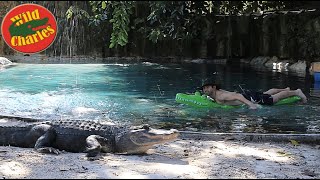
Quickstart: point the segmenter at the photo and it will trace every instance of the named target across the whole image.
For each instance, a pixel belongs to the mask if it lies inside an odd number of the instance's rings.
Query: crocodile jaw
[[[148,146],[157,144],[161,144],[169,141],[174,140],[178,137],[179,134],[177,130],[173,129],[169,130],[153,129],[151,127],[148,131],[138,130],[134,130],[131,132],[132,134],[130,137],[130,139],[134,144],[142,146]]]
[[[141,154],[145,153],[148,149],[152,148],[153,145],[166,143],[167,142],[175,140],[179,136],[179,132],[175,129],[167,130],[149,128],[147,129],[130,130],[116,140],[117,151],[118,153],[133,154]]]

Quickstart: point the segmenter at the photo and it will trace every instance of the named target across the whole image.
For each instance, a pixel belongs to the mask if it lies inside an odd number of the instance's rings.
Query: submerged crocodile
[[[75,120],[58,120],[56,121],[51,121],[31,123],[24,125],[0,126],[0,145],[8,145],[29,148],[35,148],[38,152],[45,153],[51,153],[60,154],[59,150],[63,150],[71,152],[87,152],[87,157],[92,157],[96,156],[101,152],[109,153],[132,154],[143,154],[154,145],[163,143],[174,140],[178,137],[179,134],[177,130],[173,129],[169,130],[153,129],[147,124],[139,126],[130,127],[101,124],[93,121]]]
[[[19,19],[15,21],[10,25],[9,30],[11,37],[16,36],[21,36],[25,37],[29,35],[35,34],[37,32],[33,29],[44,25],[48,22],[49,19],[47,17],[39,20],[34,20],[21,24],[18,26],[16,26],[16,22],[17,23],[22,20],[20,19]],[[43,28],[38,29],[41,30],[45,28]]]

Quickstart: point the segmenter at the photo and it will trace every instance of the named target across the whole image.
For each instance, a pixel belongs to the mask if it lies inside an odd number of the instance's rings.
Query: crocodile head
[[[49,19],[46,16],[45,18],[37,20],[33,20],[19,25],[20,26],[16,26],[16,22],[17,23],[22,20],[20,19],[19,19],[13,22],[11,26],[9,27],[9,31],[12,37],[13,36],[21,36],[26,37],[27,35],[31,35],[36,33],[37,30],[41,30],[46,28],[42,27],[47,23]]]
[[[173,129],[170,130],[156,129],[151,128],[149,125],[141,125],[143,126],[138,126],[131,128],[116,139],[116,148],[118,153],[131,154],[140,154],[144,153],[154,145],[158,144],[162,144],[169,141],[175,140],[178,136],[179,134],[177,130]]]

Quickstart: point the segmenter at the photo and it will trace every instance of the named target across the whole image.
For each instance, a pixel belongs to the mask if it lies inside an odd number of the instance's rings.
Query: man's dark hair
[[[202,84],[201,88],[202,90],[204,86],[216,86],[216,90],[217,88],[219,91],[220,87],[220,84],[213,80],[209,79],[207,80],[205,80]]]

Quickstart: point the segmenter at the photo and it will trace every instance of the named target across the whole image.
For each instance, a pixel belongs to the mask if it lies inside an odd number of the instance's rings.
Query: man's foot
[[[306,97],[301,90],[302,89],[298,89],[295,91],[299,94],[296,94],[302,98],[302,102],[305,103],[307,102],[307,98]]]

